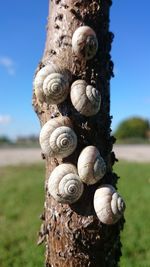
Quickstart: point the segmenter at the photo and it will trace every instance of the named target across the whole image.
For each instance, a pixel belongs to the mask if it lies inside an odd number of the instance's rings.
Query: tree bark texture
[[[72,82],[78,79],[84,79],[90,84],[94,81],[101,94],[102,100],[100,111],[95,115],[91,117],[86,117],[79,114],[72,106],[69,96],[62,104],[47,106],[44,102],[43,106],[39,106],[34,93],[33,96],[33,105],[42,126],[51,118],[61,115],[68,116],[71,120],[78,138],[78,146],[74,153],[70,156],[64,159],[45,157],[46,165],[46,174],[45,189],[46,195],[44,209],[42,229],[39,234],[42,241],[45,237],[46,251],[46,267],[114,267],[118,266],[119,259],[121,255],[120,230],[122,230],[124,222],[124,218],[120,219],[115,225],[108,226],[101,223],[98,219],[94,211],[93,204],[93,198],[95,190],[102,184],[110,184],[116,187],[118,177],[113,171],[112,167],[116,159],[112,150],[115,139],[111,136],[110,95],[110,79],[113,75],[113,65],[110,54],[111,46],[113,35],[109,30],[109,13],[111,4],[111,0],[51,0],[49,6],[49,12],[47,28],[47,38],[43,57],[37,68],[36,73],[43,67],[50,62],[56,63],[61,68],[65,68],[71,71],[72,75]],[[83,195],[77,203],[70,205],[57,203],[47,192],[47,181],[51,172],[56,166],[62,162],[68,162],[76,165],[78,157],[82,149],[87,145],[92,145],[96,146],[107,164],[107,171],[105,176],[95,185],[85,186]],[[78,27],[83,25],[87,25],[93,28],[96,33],[98,41],[98,50],[96,56],[90,60],[80,60],[73,55],[71,42],[73,33]]]

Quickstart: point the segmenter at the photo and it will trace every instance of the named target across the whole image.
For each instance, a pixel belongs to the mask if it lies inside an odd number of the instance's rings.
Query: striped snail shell
[[[51,65],[49,62],[49,64],[42,68],[37,74],[34,81],[34,88],[35,94],[39,103],[43,103],[45,100],[47,104],[58,104],[64,101],[66,98],[69,92],[70,73],[66,70],[61,70],[55,65],[51,63]]]
[[[94,57],[97,51],[98,47],[98,41],[96,35],[96,34],[92,28],[88,26],[82,26],[78,28],[77,28],[74,33],[72,39],[72,49],[75,55],[80,58],[85,58],[86,60],[90,59]]]
[[[91,85],[89,85],[83,80],[77,80],[72,84],[70,93],[71,101],[75,109],[81,114],[88,117],[94,115],[99,111],[101,102],[101,98],[100,94],[96,88]]]
[[[97,216],[102,223],[110,225],[108,224],[114,224],[121,218],[125,209],[125,205],[124,201],[121,197],[116,191],[114,187],[110,185],[104,185],[100,187],[95,191],[94,200],[94,208],[97,215]]]
[[[89,185],[95,184],[96,183],[105,175],[106,169],[106,165],[102,157],[101,157],[99,152],[95,146],[86,146],[81,152],[78,159],[77,167],[80,178],[83,182]]]
[[[51,119],[45,123],[41,130],[40,135],[39,141],[40,141],[41,148],[44,154],[55,157],[60,157],[64,158],[72,154],[75,149],[76,149],[77,143],[77,137],[75,133],[72,128],[71,122],[69,118],[61,116],[61,117]]]
[[[65,163],[63,164],[61,164],[54,169],[51,174],[48,181],[48,191],[53,198],[57,201],[62,203],[66,203],[70,204],[76,202],[81,196],[83,192],[83,189],[84,187],[82,182],[77,174],[77,170],[75,166],[73,164]]]

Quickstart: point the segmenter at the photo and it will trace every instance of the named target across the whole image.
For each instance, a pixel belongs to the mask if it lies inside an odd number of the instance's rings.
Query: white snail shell
[[[86,146],[81,152],[78,159],[77,167],[80,178],[83,182],[89,185],[95,184],[97,182],[105,175],[106,171],[106,165],[102,157],[101,157],[99,152],[95,146]]]
[[[75,55],[80,58],[90,59],[94,57],[97,51],[98,47],[98,41],[96,35],[96,34],[92,28],[88,26],[82,26],[78,28],[77,28],[74,33],[72,39],[72,49]]]
[[[40,137],[39,139],[41,147],[43,153],[49,156],[61,157],[63,158],[68,156],[71,155],[76,148],[77,144],[77,137],[75,133],[72,128],[71,122],[68,117],[62,117],[55,118],[48,121],[45,124],[42,128],[40,133]]]
[[[70,204],[76,202],[81,196],[83,192],[83,184],[78,175],[77,176],[77,171],[76,167],[73,164],[65,163],[56,167],[52,172],[49,178],[48,183],[48,191],[55,200],[62,203],[66,203]]]
[[[64,101],[66,98],[69,92],[69,82],[70,78],[69,76],[69,72],[65,70],[61,70],[55,65],[51,63],[42,68],[37,74],[34,81],[34,88],[35,94],[39,102],[43,103],[45,100],[47,104],[58,104]]]
[[[70,93],[71,101],[75,109],[81,114],[85,116],[92,116],[96,114],[99,111],[101,102],[101,98],[100,94],[96,88],[91,85],[89,85],[83,80],[77,80],[72,84]]]
[[[122,216],[125,209],[125,204],[122,198],[121,197],[116,191],[114,187],[110,185],[104,185],[100,187],[95,191],[94,200],[94,208],[97,215],[97,216],[102,223],[110,225],[111,224],[115,224]]]

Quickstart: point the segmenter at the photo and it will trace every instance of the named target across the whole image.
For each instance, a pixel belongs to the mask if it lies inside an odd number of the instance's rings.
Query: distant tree
[[[10,139],[6,136],[0,136],[0,145],[7,144],[11,144],[12,143]]]
[[[17,145],[27,146],[26,145],[30,146],[38,144],[39,140],[37,136],[33,135],[29,135],[31,136],[21,136],[17,137],[16,142]]]
[[[116,138],[118,139],[135,138],[146,138],[150,127],[149,122],[148,120],[138,117],[133,117],[128,119],[127,119],[121,122],[118,127],[115,133]]]

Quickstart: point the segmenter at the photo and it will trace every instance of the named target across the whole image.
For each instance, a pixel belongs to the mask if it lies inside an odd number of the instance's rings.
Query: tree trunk
[[[95,213],[93,205],[93,198],[95,190],[102,184],[112,184],[116,189],[117,175],[113,172],[112,167],[116,159],[112,149],[115,139],[110,135],[111,131],[110,126],[111,122],[110,109],[110,79],[113,74],[113,64],[111,60],[110,52],[113,35],[109,30],[109,12],[111,4],[111,0],[88,0],[84,1],[80,0],[52,0],[49,4],[49,13],[47,29],[47,37],[45,49],[43,57],[37,69],[36,73],[51,61],[59,67],[68,69],[72,74],[72,82],[78,79],[84,79],[90,84],[94,83],[100,92],[102,100],[100,110],[96,115],[88,117],[83,116],[74,110],[69,97],[61,104],[48,106],[45,102],[40,106],[34,93],[33,96],[33,105],[42,126],[50,119],[61,115],[68,116],[71,120],[78,139],[78,144],[77,148],[73,154],[64,159],[50,157],[43,155],[46,162],[46,178],[45,187],[46,195],[44,209],[42,230],[40,232],[40,239],[39,244],[45,237],[46,249],[46,267],[105,267],[118,266],[118,262],[121,255],[120,230],[123,228],[124,218],[121,218],[115,225],[106,225],[100,222]],[[70,205],[58,203],[49,195],[47,188],[47,182],[51,172],[57,165],[63,162],[68,162],[77,165],[77,160],[82,149],[87,145],[92,145],[96,146],[107,165],[107,171],[104,177],[98,183],[89,186],[85,185],[82,197],[75,203]],[[83,59],[78,59],[72,52],[71,38],[74,32],[78,27],[84,25],[89,25],[96,33],[98,41],[98,51],[94,58],[87,61]]]

